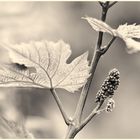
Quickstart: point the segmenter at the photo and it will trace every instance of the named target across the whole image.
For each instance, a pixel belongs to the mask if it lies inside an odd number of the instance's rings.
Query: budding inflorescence
[[[108,96],[110,98],[114,95],[114,91],[117,89],[120,82],[119,77],[120,79],[120,74],[118,70],[116,69],[112,69],[109,73],[108,77],[106,78],[102,85],[100,90],[97,92],[96,97],[96,102],[100,102],[105,100]]]
[[[111,98],[110,98],[107,103],[106,110],[106,112],[112,112],[115,107],[115,101]]]

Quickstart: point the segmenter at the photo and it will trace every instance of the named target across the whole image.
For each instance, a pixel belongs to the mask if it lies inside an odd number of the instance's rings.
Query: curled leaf
[[[136,41],[133,39],[131,38],[140,38],[140,25],[136,25],[135,23],[131,25],[128,25],[127,23],[123,25],[121,25],[119,26],[116,31],[117,36],[123,39],[127,47],[127,49],[128,53],[133,54],[131,53],[135,53],[139,51],[140,51],[140,42]]]
[[[133,40],[135,39],[128,38],[124,38],[124,40],[126,44],[128,53],[132,54],[133,53],[139,52],[140,50],[140,42]]]
[[[24,43],[17,45],[13,45],[1,44],[8,52],[10,60],[11,60],[12,64],[5,64],[1,65],[0,76],[0,86],[9,87],[13,86],[14,87],[28,87],[49,88],[62,88],[72,92],[82,87],[85,83],[90,74],[89,73],[90,67],[88,66],[88,62],[87,60],[88,54],[87,52],[76,58],[69,64],[66,63],[71,54],[71,51],[70,46],[62,41],[58,41],[57,43],[45,41],[37,42],[32,41],[34,42],[27,43],[29,44]]]
[[[88,21],[88,22],[95,31],[105,32],[111,34],[112,36],[116,36],[116,34],[115,30],[110,27],[109,25],[102,21],[91,17],[82,17],[82,19],[84,19]]]

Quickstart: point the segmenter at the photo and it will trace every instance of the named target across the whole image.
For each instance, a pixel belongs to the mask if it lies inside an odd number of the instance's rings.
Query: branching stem
[[[104,111],[104,109],[100,110],[99,110],[102,105],[104,101],[101,101],[101,102],[97,104],[97,105],[91,113],[92,114],[88,115],[86,119],[79,124],[78,125],[74,123],[69,125],[66,137],[66,139],[70,138],[74,138],[78,132],[82,130],[87,123],[96,115],[99,114]]]
[[[103,112],[99,110],[103,103],[103,101],[99,103],[98,103],[96,107],[95,108],[87,118],[82,122],[81,121],[81,125],[79,127],[79,131],[92,119],[95,115],[100,113]],[[104,111],[104,110],[103,109],[103,111]]]
[[[91,75],[88,80],[86,84],[84,86],[81,93],[77,106],[72,122],[68,127],[68,132],[67,130],[66,138],[74,138],[79,131],[93,118],[97,113],[98,115],[98,108],[99,110],[103,103],[103,101],[99,103],[93,111],[89,115],[85,120],[81,122],[82,115],[83,111],[86,101],[87,97],[92,81],[96,68],[100,58],[109,48],[114,41],[115,39],[115,37],[112,39],[104,50],[102,50],[101,45],[102,47],[103,33],[104,32],[99,32],[97,43],[96,47],[95,48],[92,60],[90,66],[91,64]],[[103,21],[107,20],[106,19],[107,12],[109,8],[109,2],[107,2],[103,5],[101,2],[100,4],[102,7],[102,15],[101,20]]]
[[[103,8],[103,2],[99,1],[99,3]]]
[[[110,47],[115,40],[117,38],[114,36],[110,41],[106,47],[102,49],[102,55],[105,54]]]
[[[82,90],[80,96],[76,109],[73,119],[69,119],[58,96],[54,88],[51,88],[50,90],[60,110],[65,122],[68,126],[68,130],[66,136],[66,138],[74,138],[79,131],[97,114],[98,114],[103,111],[101,110],[99,110],[102,105],[104,101],[102,101],[99,103],[97,105],[89,115],[82,121],[81,122],[83,112],[88,94],[96,68],[99,61],[102,55],[106,53],[106,52],[109,48],[116,38],[117,37],[113,37],[112,39],[105,48],[101,48],[102,44],[103,36],[103,32],[99,32],[98,37],[97,44],[95,47],[95,48],[93,56],[90,66],[91,66],[91,70],[90,71],[91,75],[88,80],[86,84],[84,85]],[[104,21],[106,20],[106,17],[108,9],[113,6],[116,2],[116,1],[109,4],[110,2],[108,1],[104,3],[100,2],[98,3],[101,5],[102,9],[102,13],[101,20]]]
[[[87,97],[90,87],[90,86],[92,82],[93,77],[96,69],[96,67],[100,58],[102,54],[100,50],[102,44],[103,32],[99,32],[97,44],[95,48],[94,54],[91,62],[91,75],[84,87],[83,87],[80,97],[76,110],[74,117],[76,119],[77,123],[80,123],[82,114],[85,104]],[[106,7],[102,8],[102,18],[101,16],[102,21],[105,21],[107,12],[108,10],[108,6],[105,8]]]
[[[81,120],[82,114],[86,100],[88,93],[92,80],[92,78],[93,78],[96,67],[101,56],[101,55],[100,51],[95,51],[94,56],[91,63],[92,63],[92,67],[93,66],[91,70],[91,75],[89,79],[88,80],[88,81],[82,90],[78,104],[76,110],[74,117],[76,120],[78,124],[79,124]]]
[[[110,9],[115,3],[116,5],[117,1],[112,2],[109,6]]]

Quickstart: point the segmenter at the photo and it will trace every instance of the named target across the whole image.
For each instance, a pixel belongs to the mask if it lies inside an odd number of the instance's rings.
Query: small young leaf
[[[135,23],[131,25],[128,25],[127,23],[123,25],[121,25],[119,26],[116,31],[117,36],[119,36],[121,38],[140,38],[140,25],[136,25]]]
[[[62,41],[58,41],[57,43],[45,41],[40,41],[42,42],[31,42],[28,44],[23,43],[19,45],[13,45],[1,44],[4,48],[8,50],[10,60],[11,60],[13,64],[17,64],[16,65],[6,64],[1,65],[0,76],[0,86],[9,87],[13,86],[14,87],[28,87],[49,88],[63,88],[73,93],[76,89],[77,90],[83,86],[90,74],[89,73],[90,67],[88,66],[88,62],[87,60],[88,54],[87,52],[76,58],[69,64],[66,63],[71,54],[70,46]],[[22,70],[21,68],[22,65]]]
[[[88,22],[95,31],[99,31],[108,33],[112,35],[112,36],[116,36],[116,34],[115,30],[110,27],[109,25],[102,21],[91,17],[82,17],[82,19],[84,19],[88,21]]]
[[[108,33],[112,35],[113,36],[115,36],[121,38],[125,43],[128,49],[128,53],[134,53],[140,51],[140,42],[138,42],[132,39],[133,38],[138,38],[139,40],[140,36],[140,25],[136,25],[135,23],[131,25],[128,25],[127,23],[123,25],[121,25],[116,29],[112,29],[109,25],[102,21],[91,17],[86,17],[82,19],[86,19],[91,26],[95,31],[99,31]]]

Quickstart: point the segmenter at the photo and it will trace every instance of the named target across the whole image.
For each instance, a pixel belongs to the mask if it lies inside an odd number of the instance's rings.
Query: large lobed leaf
[[[69,64],[66,63],[71,54],[71,51],[70,46],[62,41],[58,41],[57,43],[45,41],[40,41],[42,42],[31,42],[28,44],[23,43],[19,45],[13,45],[1,44],[7,51],[8,49],[8,54],[13,65],[9,64],[11,65],[5,63],[1,65],[0,76],[0,86],[9,87],[13,86],[14,87],[28,87],[49,88],[63,88],[73,93],[76,89],[77,90],[83,86],[89,76],[89,72],[90,68],[88,65],[88,61],[87,60],[88,54],[87,52],[76,58]]]

